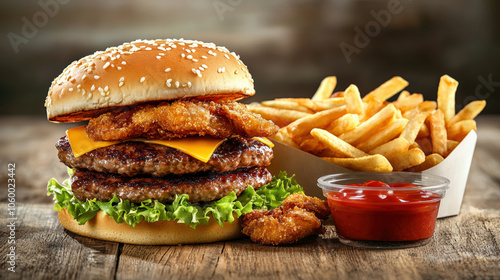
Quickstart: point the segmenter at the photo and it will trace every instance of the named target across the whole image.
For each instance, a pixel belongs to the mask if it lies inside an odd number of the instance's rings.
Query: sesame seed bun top
[[[235,53],[211,43],[184,40],[169,39],[165,40],[135,41],[92,54],[70,64],[52,83],[45,102],[48,120],[55,122],[76,122],[90,119],[121,106],[186,98],[209,100],[237,100],[254,94],[253,80],[247,68]]]

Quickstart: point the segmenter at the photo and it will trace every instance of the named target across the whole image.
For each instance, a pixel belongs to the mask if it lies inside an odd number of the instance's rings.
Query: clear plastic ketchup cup
[[[337,234],[341,242],[347,245],[366,248],[403,248],[419,246],[429,243],[434,233],[440,202],[444,196],[449,184],[449,180],[443,177],[419,173],[401,172],[352,172],[324,176],[318,179],[318,186],[322,189],[330,207]]]

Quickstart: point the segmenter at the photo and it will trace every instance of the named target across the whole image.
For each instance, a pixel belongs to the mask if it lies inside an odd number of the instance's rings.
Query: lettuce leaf
[[[64,180],[61,184],[54,178],[48,182],[47,195],[53,195],[54,204],[54,210],[59,211],[66,208],[71,216],[80,224],[84,224],[91,219],[101,210],[118,223],[124,222],[133,227],[143,220],[150,222],[175,219],[179,223],[185,223],[195,229],[197,225],[208,224],[210,218],[214,218],[221,227],[224,222],[233,222],[235,213],[237,217],[257,209],[264,209],[269,210],[280,206],[284,199],[293,193],[303,193],[302,187],[295,181],[294,176],[288,177],[285,171],[281,173],[273,178],[270,183],[256,190],[250,186],[238,197],[234,191],[226,196],[218,200],[204,203],[192,203],[188,202],[189,195],[185,194],[177,196],[172,203],[165,204],[152,200],[146,200],[139,203],[132,203],[128,200],[119,199],[116,195],[108,202],[102,202],[95,199],[83,201],[79,201],[72,192],[69,179]],[[68,175],[72,175],[75,171],[68,168]]]

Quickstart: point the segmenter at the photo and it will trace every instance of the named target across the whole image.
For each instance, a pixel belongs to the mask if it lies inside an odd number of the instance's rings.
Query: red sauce
[[[412,241],[430,238],[434,232],[441,197],[437,194],[422,190],[398,190],[398,188],[407,188],[418,187],[412,184],[400,183],[388,184],[377,181],[368,181],[363,184],[351,184],[357,186],[373,187],[373,190],[357,190],[353,188],[347,188],[336,191],[328,192],[327,197],[336,229],[338,234],[345,238],[353,240],[382,241]],[[376,190],[383,186],[384,190]]]

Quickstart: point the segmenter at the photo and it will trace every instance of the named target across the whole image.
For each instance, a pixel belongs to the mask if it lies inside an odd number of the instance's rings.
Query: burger
[[[52,122],[86,122],[86,124],[69,129],[56,143],[59,160],[67,166],[70,178],[61,183],[54,179],[49,180],[48,194],[53,195],[61,226],[79,235],[105,240],[136,244],[180,244],[213,242],[241,237],[239,216],[257,209],[276,208],[290,193],[301,192],[301,187],[283,173],[273,179],[267,168],[273,156],[272,143],[266,137],[276,133],[278,126],[247,110],[245,105],[236,101],[254,94],[253,80],[247,68],[235,53],[212,43],[174,39],[167,40],[135,41],[94,53],[70,64],[52,83],[45,104],[48,120]]]

